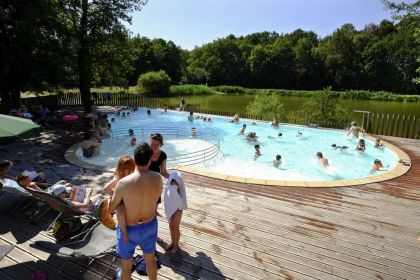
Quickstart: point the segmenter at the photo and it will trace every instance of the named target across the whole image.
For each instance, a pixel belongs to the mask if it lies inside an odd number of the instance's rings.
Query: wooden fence
[[[397,114],[374,113],[364,112],[362,124],[368,133],[416,139],[420,139],[420,116]],[[156,98],[149,98],[145,97],[140,94],[126,93],[98,93],[92,92],[92,101],[94,105],[125,106],[129,105],[137,107],[162,108],[166,107],[172,109],[178,106],[165,103],[162,99]],[[43,104],[53,108],[67,106],[81,106],[82,104],[80,93],[63,93],[58,95],[28,98],[22,98],[21,105]],[[237,112],[229,112],[205,109],[197,105],[189,104],[186,110],[193,111],[197,113],[224,116],[232,116]],[[289,116],[278,121],[286,123],[308,125],[299,119]],[[248,119],[263,120],[261,117],[245,113],[238,113],[239,117]],[[334,128],[334,123],[329,126]]]

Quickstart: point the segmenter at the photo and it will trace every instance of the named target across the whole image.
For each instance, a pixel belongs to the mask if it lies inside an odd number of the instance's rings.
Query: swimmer
[[[382,160],[376,159],[374,161],[374,165],[372,167],[372,171],[387,171],[389,166],[388,164],[386,167],[386,169],[383,165],[381,161]]]
[[[250,123],[252,124],[250,125],[256,125],[258,124],[254,121]]]
[[[360,132],[362,132],[362,128],[358,127],[356,123],[356,122],[352,121],[354,122],[351,122],[351,126],[348,132],[347,131],[347,136],[351,135],[350,134],[354,137],[359,137]]]
[[[128,113],[125,115],[130,116],[130,112],[126,112]]]
[[[192,127],[191,130],[191,134],[193,137],[197,135],[197,132],[195,127]]]
[[[299,137],[303,135],[303,133],[298,130],[298,133],[297,131],[296,137]]]
[[[210,117],[206,120],[209,122],[212,122],[211,118]]]
[[[111,122],[114,122],[116,120],[113,118],[111,118]]]
[[[356,146],[356,150],[360,152],[364,152],[366,149],[365,143],[364,139],[360,139],[357,148]]]
[[[203,120],[205,123],[207,121],[207,117],[204,117]]]
[[[236,114],[232,117],[234,118],[229,122],[239,122],[239,118],[238,114]]]
[[[240,129],[239,134],[242,134],[243,135],[246,128],[246,124],[243,124],[242,128]]]
[[[316,155],[320,164],[325,168],[329,166],[329,163],[327,158],[323,157],[323,154],[320,152],[319,151]]]
[[[348,149],[348,146],[339,146],[335,144],[332,144],[331,146],[333,150],[340,149],[340,151],[343,151]]]
[[[107,125],[109,131],[111,128],[111,124],[109,123]]]
[[[134,133],[133,129],[130,128],[128,131],[129,135],[132,136],[134,135]]]
[[[151,115],[151,111],[149,110],[147,110],[147,115],[151,116],[149,115]]]
[[[122,117],[125,117],[126,115],[126,113],[124,111],[122,114]]]
[[[193,113],[192,111],[189,112],[188,121],[192,122],[194,120]]]
[[[118,116],[120,116],[120,112],[118,110],[117,115]]]
[[[377,148],[383,148],[384,146],[381,142],[381,140],[377,138],[375,141],[374,147]]]
[[[282,162],[281,159],[281,155],[276,155],[275,160],[273,160],[273,166],[277,168],[279,167]]]
[[[255,158],[259,158],[257,157],[261,156],[260,148],[260,144],[259,146],[258,144],[254,146],[255,150]]]
[[[136,137],[132,137],[130,143],[131,147],[132,146],[136,145],[136,141],[137,141]]]

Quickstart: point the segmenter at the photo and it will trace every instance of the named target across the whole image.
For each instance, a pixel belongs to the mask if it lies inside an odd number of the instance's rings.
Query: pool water
[[[137,141],[148,141],[151,131],[161,133],[164,137],[164,145],[161,149],[168,154],[168,166],[193,164],[193,167],[212,172],[242,177],[271,180],[310,181],[324,181],[361,178],[376,175],[380,172],[371,172],[374,159],[380,159],[385,167],[389,164],[388,170],[392,170],[397,165],[398,157],[388,148],[376,149],[372,141],[365,139],[366,145],[366,152],[355,151],[359,139],[346,136],[345,131],[320,129],[289,125],[282,125],[278,128],[271,127],[270,123],[243,119],[236,123],[231,123],[229,118],[210,116],[213,122],[205,122],[201,119],[195,119],[196,116],[204,116],[196,113],[192,122],[188,120],[188,112],[181,112],[169,111],[165,113],[161,110],[151,110],[151,116],[147,115],[146,108],[141,108],[138,112],[130,112],[130,116],[124,117],[112,114],[107,117],[112,126],[110,133],[112,137],[103,141],[100,155],[90,159],[83,158],[80,148],[76,154],[81,160],[102,166],[115,167],[119,157],[126,154],[132,155],[134,147],[129,144],[131,138],[128,134],[128,129],[133,128]],[[188,157],[189,154],[202,155],[204,150],[214,149],[219,145],[221,151],[215,155],[214,151],[211,157],[206,157],[206,161],[200,160],[196,162],[186,160],[177,162],[179,154]],[[247,125],[245,133],[255,132],[257,136],[257,141],[247,141],[245,135],[238,135],[243,123]],[[329,162],[329,167],[325,168],[321,166],[316,158],[316,152],[322,152]],[[276,155],[281,155],[282,160],[280,166],[274,166],[273,161]],[[331,149],[332,144],[350,147],[344,151]],[[255,157],[254,145],[260,145],[261,156]],[[196,136],[190,133],[192,127],[196,127]],[[116,121],[111,123],[111,117]],[[298,137],[298,131],[303,134]],[[278,133],[283,133],[279,138]]]

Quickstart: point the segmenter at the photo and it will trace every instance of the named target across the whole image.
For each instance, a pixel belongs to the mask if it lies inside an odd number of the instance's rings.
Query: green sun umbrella
[[[12,142],[18,138],[23,138],[31,136],[39,133],[40,129],[39,125],[35,124],[32,120],[0,114],[0,145],[3,145]]]

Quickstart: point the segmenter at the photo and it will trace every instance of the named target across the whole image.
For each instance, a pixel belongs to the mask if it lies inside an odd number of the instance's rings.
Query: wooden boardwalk
[[[382,137],[386,140],[400,147],[411,156],[413,166],[406,175],[386,182],[350,187],[316,189],[262,186],[227,182],[184,173],[187,187],[189,208],[183,215],[181,229],[181,246],[183,251],[174,256],[167,256],[159,246],[159,257],[163,266],[159,271],[160,279],[317,279],[325,280],[354,279],[358,280],[373,279],[420,279],[420,140]],[[65,261],[32,247],[33,241],[52,239],[44,229],[52,217],[47,217],[35,225],[25,221],[23,212],[6,216],[0,214],[0,245],[16,244],[15,248],[0,262],[0,279],[29,279],[32,272],[41,270],[49,272],[49,279],[99,279],[109,258],[98,259],[88,266],[86,261],[75,259],[67,262],[63,271],[58,269]],[[165,241],[169,240],[168,223],[160,219],[159,234]],[[146,279],[134,273],[134,279]],[[112,279],[114,269],[106,276]]]

